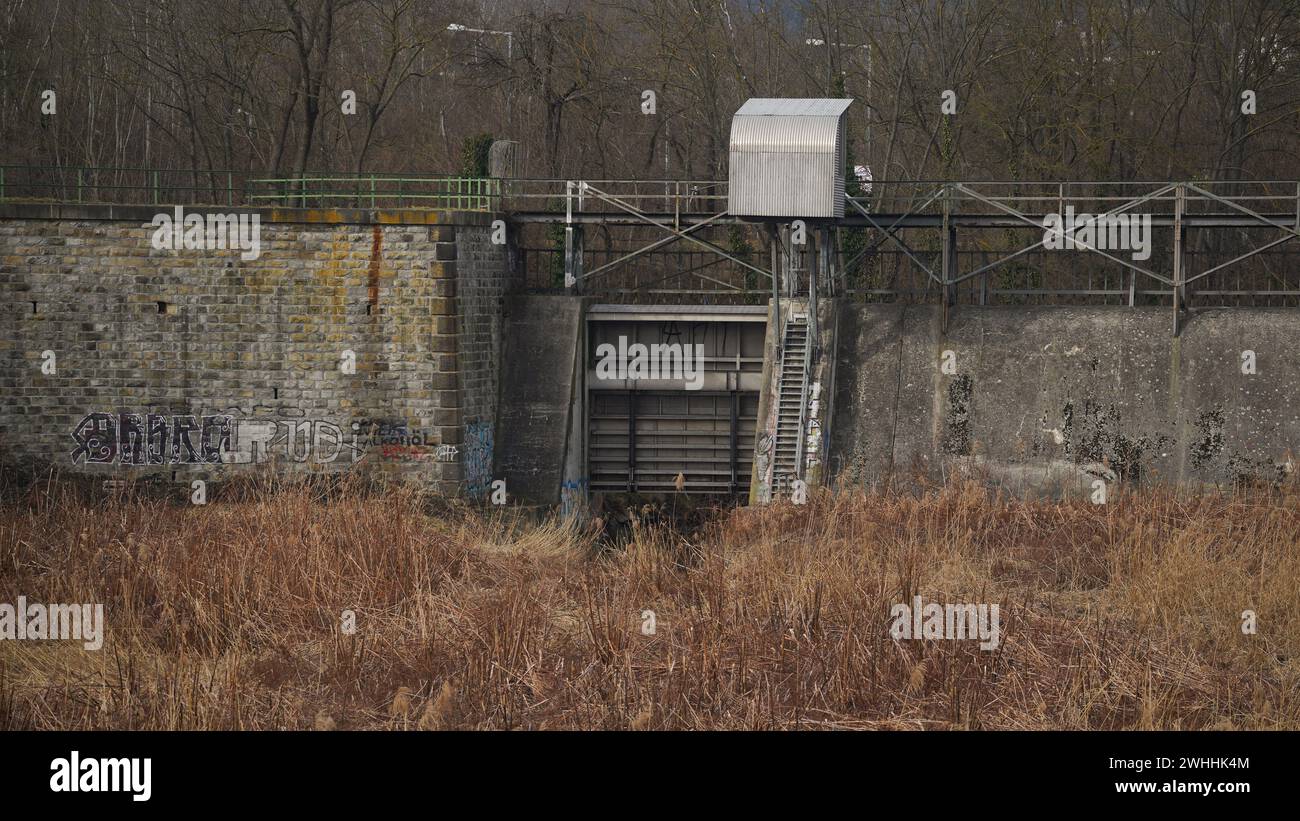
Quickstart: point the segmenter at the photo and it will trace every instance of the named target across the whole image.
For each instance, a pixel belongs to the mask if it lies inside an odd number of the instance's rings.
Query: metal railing
[[[1169,214],[1175,209],[1178,186],[1183,186],[1185,215],[1233,214],[1236,205],[1260,212],[1295,214],[1300,193],[1300,182],[1293,180],[1191,180],[1183,181],[974,181],[884,180],[873,182],[869,196],[852,198],[872,210],[887,213],[941,214],[946,200],[953,213],[974,212],[1002,214],[1007,207],[1020,212],[1063,213],[1070,206],[1078,212],[1102,213],[1141,199],[1151,211],[1162,206]]]
[[[0,202],[42,202],[92,204],[190,205],[240,207],[421,208],[444,210],[491,211],[500,210],[502,181],[490,178],[385,174],[330,173],[266,179],[244,172],[220,170],[192,170],[114,167],[0,165]]]
[[[1216,184],[1199,182],[1057,183],[1055,195],[1045,197],[1033,189],[1051,184],[944,183],[933,190],[916,210],[939,208],[937,217],[910,213],[872,216],[867,206],[854,197],[845,200],[871,228],[883,235],[877,245],[888,241],[902,251],[940,290],[946,328],[948,306],[956,304],[955,291],[964,283],[983,277],[1041,249],[1083,251],[1099,265],[1119,265],[1129,274],[1129,305],[1135,305],[1140,275],[1144,290],[1166,286],[1171,300],[1173,331],[1178,334],[1183,310],[1196,290],[1212,291],[1215,276],[1300,236],[1300,183],[1292,181],[1220,182]],[[957,232],[973,229],[1029,229],[1037,240],[971,269],[961,269]],[[895,230],[901,226],[937,230],[938,266],[927,265]],[[1199,243],[1215,252],[1228,248],[1231,258],[1195,270],[1189,267],[1190,232],[1196,229]],[[1242,237],[1248,229],[1267,229],[1274,237],[1262,244]],[[979,210],[973,217],[962,204],[974,204]],[[1216,229],[1217,235],[1206,242],[1205,229]],[[1031,188],[999,193],[997,187]],[[855,259],[849,259],[842,271],[850,270]],[[1157,239],[1156,228],[1168,233]]]
[[[940,216],[945,200],[954,213],[981,213],[994,216],[1003,214],[1006,207],[1023,212],[1063,212],[1069,206],[1080,212],[1099,213],[1138,199],[1172,213],[1176,197],[1175,186],[1185,186],[1185,215],[1233,215],[1237,206],[1261,213],[1295,214],[1300,184],[1293,180],[1192,180],[1186,181],[1063,181],[1057,182],[993,181],[879,180],[871,183],[868,195],[850,198],[874,213]],[[727,210],[728,184],[726,180],[513,179],[504,181],[503,198],[505,210],[553,214],[617,214],[630,209],[657,216],[718,214]],[[846,217],[856,218],[853,207],[846,208]]]
[[[13,165],[0,165],[0,201],[174,205],[179,204],[240,206],[245,204],[244,191],[247,178],[244,172],[228,171],[203,171],[151,168]]]
[[[846,197],[846,218],[832,221],[836,233],[831,252],[819,264],[795,264],[782,277],[798,276],[802,293],[814,267],[830,292],[876,301],[934,302],[940,304],[1172,304],[1176,331],[1182,307],[1244,304],[1283,307],[1300,306],[1300,274],[1282,245],[1300,236],[1300,184],[1293,181],[1218,182],[938,183],[881,182],[871,197]],[[715,213],[686,206],[702,190],[699,183],[683,182],[666,190],[616,192],[617,182],[565,181],[563,197],[548,201],[552,217],[535,221],[581,237],[564,245],[577,253],[560,258],[559,236],[551,250],[535,244],[525,251],[542,260],[553,281],[563,265],[566,280],[585,292],[610,296],[626,290],[663,300],[689,295],[736,301],[761,293],[762,278],[772,276],[756,267],[754,256],[737,257],[719,237],[718,229],[742,230],[762,248],[764,233],[726,213],[721,183],[709,190]],[[1090,240],[1060,246],[1065,230],[1048,228],[1050,215],[1073,219],[1098,237],[1109,227],[1111,237],[1131,238],[1129,227],[1142,228],[1142,249]],[[645,276],[673,252],[671,244],[704,251],[707,262],[670,265],[660,278]],[[690,289],[654,287],[665,279],[691,283]],[[620,243],[609,232],[617,224],[624,233]],[[756,274],[761,281],[745,281],[736,275]],[[604,214],[620,214],[621,223],[604,218]],[[894,210],[901,201],[909,210]]]
[[[561,213],[612,214],[626,213],[629,208],[636,211],[679,218],[687,214],[716,213],[727,210],[727,182],[715,180],[584,180],[539,178],[504,180],[503,207],[509,211],[557,214]]]
[[[331,174],[281,178],[249,179],[245,195],[249,205],[278,205],[287,207],[424,208],[443,210],[492,211],[500,209],[501,179],[462,177],[420,177],[376,174],[339,175]]]
[[[0,201],[236,205],[332,205],[360,207],[422,207],[550,213],[620,213],[630,209],[659,216],[679,214],[718,214],[726,211],[728,186],[726,180],[644,180],[510,179],[391,173],[319,172],[298,176],[262,177],[248,171],[0,164]],[[877,214],[940,215],[946,202],[952,213],[1063,212],[1067,207],[1096,214],[1139,199],[1150,209],[1174,210],[1178,187],[1182,186],[1184,216],[1237,215],[1248,212],[1293,216],[1300,212],[1300,182],[1292,180],[1195,180],[1183,181],[1063,181],[1059,182],[894,180],[875,180],[868,195],[848,199]]]

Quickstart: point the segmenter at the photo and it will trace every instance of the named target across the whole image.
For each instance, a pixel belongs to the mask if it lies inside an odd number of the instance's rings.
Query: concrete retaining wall
[[[568,458],[571,435],[582,431],[582,391],[578,378],[582,364],[582,327],[586,302],[582,297],[558,296],[518,296],[507,299],[506,339],[500,415],[498,423],[496,475],[506,480],[509,497],[534,504],[558,504],[567,473],[582,469],[581,448],[577,449],[576,463]]]
[[[830,457],[832,478],[871,485],[887,477],[935,479],[963,471],[1016,491],[1068,492],[1091,488],[1094,480],[1226,484],[1241,481],[1272,481],[1294,470],[1294,454],[1300,451],[1300,363],[1294,348],[1300,337],[1300,313],[1281,309],[1225,309],[1204,311],[1190,318],[1178,339],[1172,336],[1169,309],[1089,308],[962,308],[953,313],[946,336],[941,333],[938,307],[869,306],[844,302],[839,307],[837,366]],[[1253,352],[1255,373],[1242,372]]]

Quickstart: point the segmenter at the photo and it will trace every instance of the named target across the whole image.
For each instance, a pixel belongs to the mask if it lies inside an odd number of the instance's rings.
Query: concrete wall
[[[237,250],[160,250],[151,245],[155,207],[10,206],[0,212],[0,459],[31,468],[54,466],[121,479],[132,474],[217,474],[273,461],[288,471],[334,471],[354,466],[459,491],[466,473],[485,461],[473,451],[474,424],[486,419],[490,449],[498,376],[492,346],[499,337],[499,298],[510,281],[505,248],[489,244],[489,216],[480,213],[260,210],[261,255],[245,261]],[[340,367],[350,350],[355,356],[355,373]],[[53,372],[42,372],[46,350],[55,356]]]
[[[1294,454],[1300,450],[1300,360],[1293,351],[1300,334],[1300,314],[1287,310],[1223,309],[1200,312],[1189,320],[1178,338],[1172,337],[1170,309],[1088,308],[959,308],[943,335],[938,307],[869,306],[844,302],[839,307],[837,365],[830,456],[832,478],[869,485],[889,477],[934,479],[963,471],[1016,491],[1072,492],[1091,489],[1093,480],[1227,484],[1237,481],[1271,481],[1294,470]],[[1243,351],[1254,351],[1256,374],[1243,373]],[[950,353],[951,372],[944,372],[945,351]]]
[[[571,434],[581,431],[573,422],[581,412],[582,325],[587,299],[568,296],[517,296],[507,299],[505,347],[501,394],[501,412],[498,417],[496,475],[506,480],[509,498],[535,504],[560,504],[562,485],[566,480],[566,462]]]

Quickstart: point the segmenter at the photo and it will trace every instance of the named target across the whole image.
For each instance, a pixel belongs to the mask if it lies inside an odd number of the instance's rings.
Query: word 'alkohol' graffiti
[[[309,419],[239,420],[227,414],[209,416],[94,412],[86,415],[70,434],[77,446],[71,453],[72,463],[150,465],[178,464],[257,463],[277,456],[295,462],[332,463],[338,461],[360,461],[371,446],[381,446],[384,458],[393,458],[390,448],[404,451],[397,458],[412,458],[405,451],[420,451],[418,457],[453,462],[458,456],[455,446],[433,445],[424,433],[411,433],[404,424],[355,420],[344,428],[330,421]]]

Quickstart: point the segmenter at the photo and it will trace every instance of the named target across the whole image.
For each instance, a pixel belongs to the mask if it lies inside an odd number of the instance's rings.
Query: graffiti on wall
[[[769,469],[772,463],[772,449],[774,438],[769,432],[761,432],[756,440],[755,473],[759,477],[760,487],[760,500],[769,501],[768,493],[772,480]]]
[[[368,446],[399,445],[413,447],[432,446],[431,436],[427,432],[417,429],[413,430],[404,420],[380,420],[358,419],[351,422],[351,430]]]
[[[566,518],[575,514],[586,507],[587,491],[589,482],[587,476],[574,480],[564,480],[561,485],[561,515]]]
[[[76,446],[70,455],[73,463],[146,465],[218,463],[230,448],[234,431],[234,419],[228,415],[205,416],[94,412],[83,417],[71,434]]]
[[[493,454],[493,433],[491,424],[486,421],[477,421],[466,425],[466,437],[464,467],[464,478],[466,491],[471,497],[482,496],[490,486]]]
[[[174,464],[254,464],[276,459],[297,463],[329,464],[361,461],[373,447],[384,459],[423,459],[455,462],[459,454],[455,445],[434,445],[424,431],[411,431],[405,423],[357,420],[341,425],[327,419],[237,419],[231,414],[206,415],[116,412],[93,412],[84,416],[70,434],[76,446],[70,453],[73,464],[169,465]]]
[[[358,444],[355,434],[349,438],[341,426],[330,421],[317,419],[274,419],[270,420],[239,420],[232,441],[232,448],[221,461],[236,464],[251,464],[276,459],[297,463],[331,464],[337,461],[355,462],[364,456],[364,447]]]
[[[823,455],[823,442],[821,422],[819,418],[821,385],[820,381],[814,381],[810,387],[809,395],[810,401],[807,412],[805,440],[804,444],[805,456],[805,471],[810,471],[820,465]]]
[[[361,419],[352,421],[352,430],[363,448],[377,448],[380,458],[388,460],[414,460],[455,461],[458,454],[457,448],[452,445],[435,445],[431,433],[418,429],[412,429],[405,421]]]

